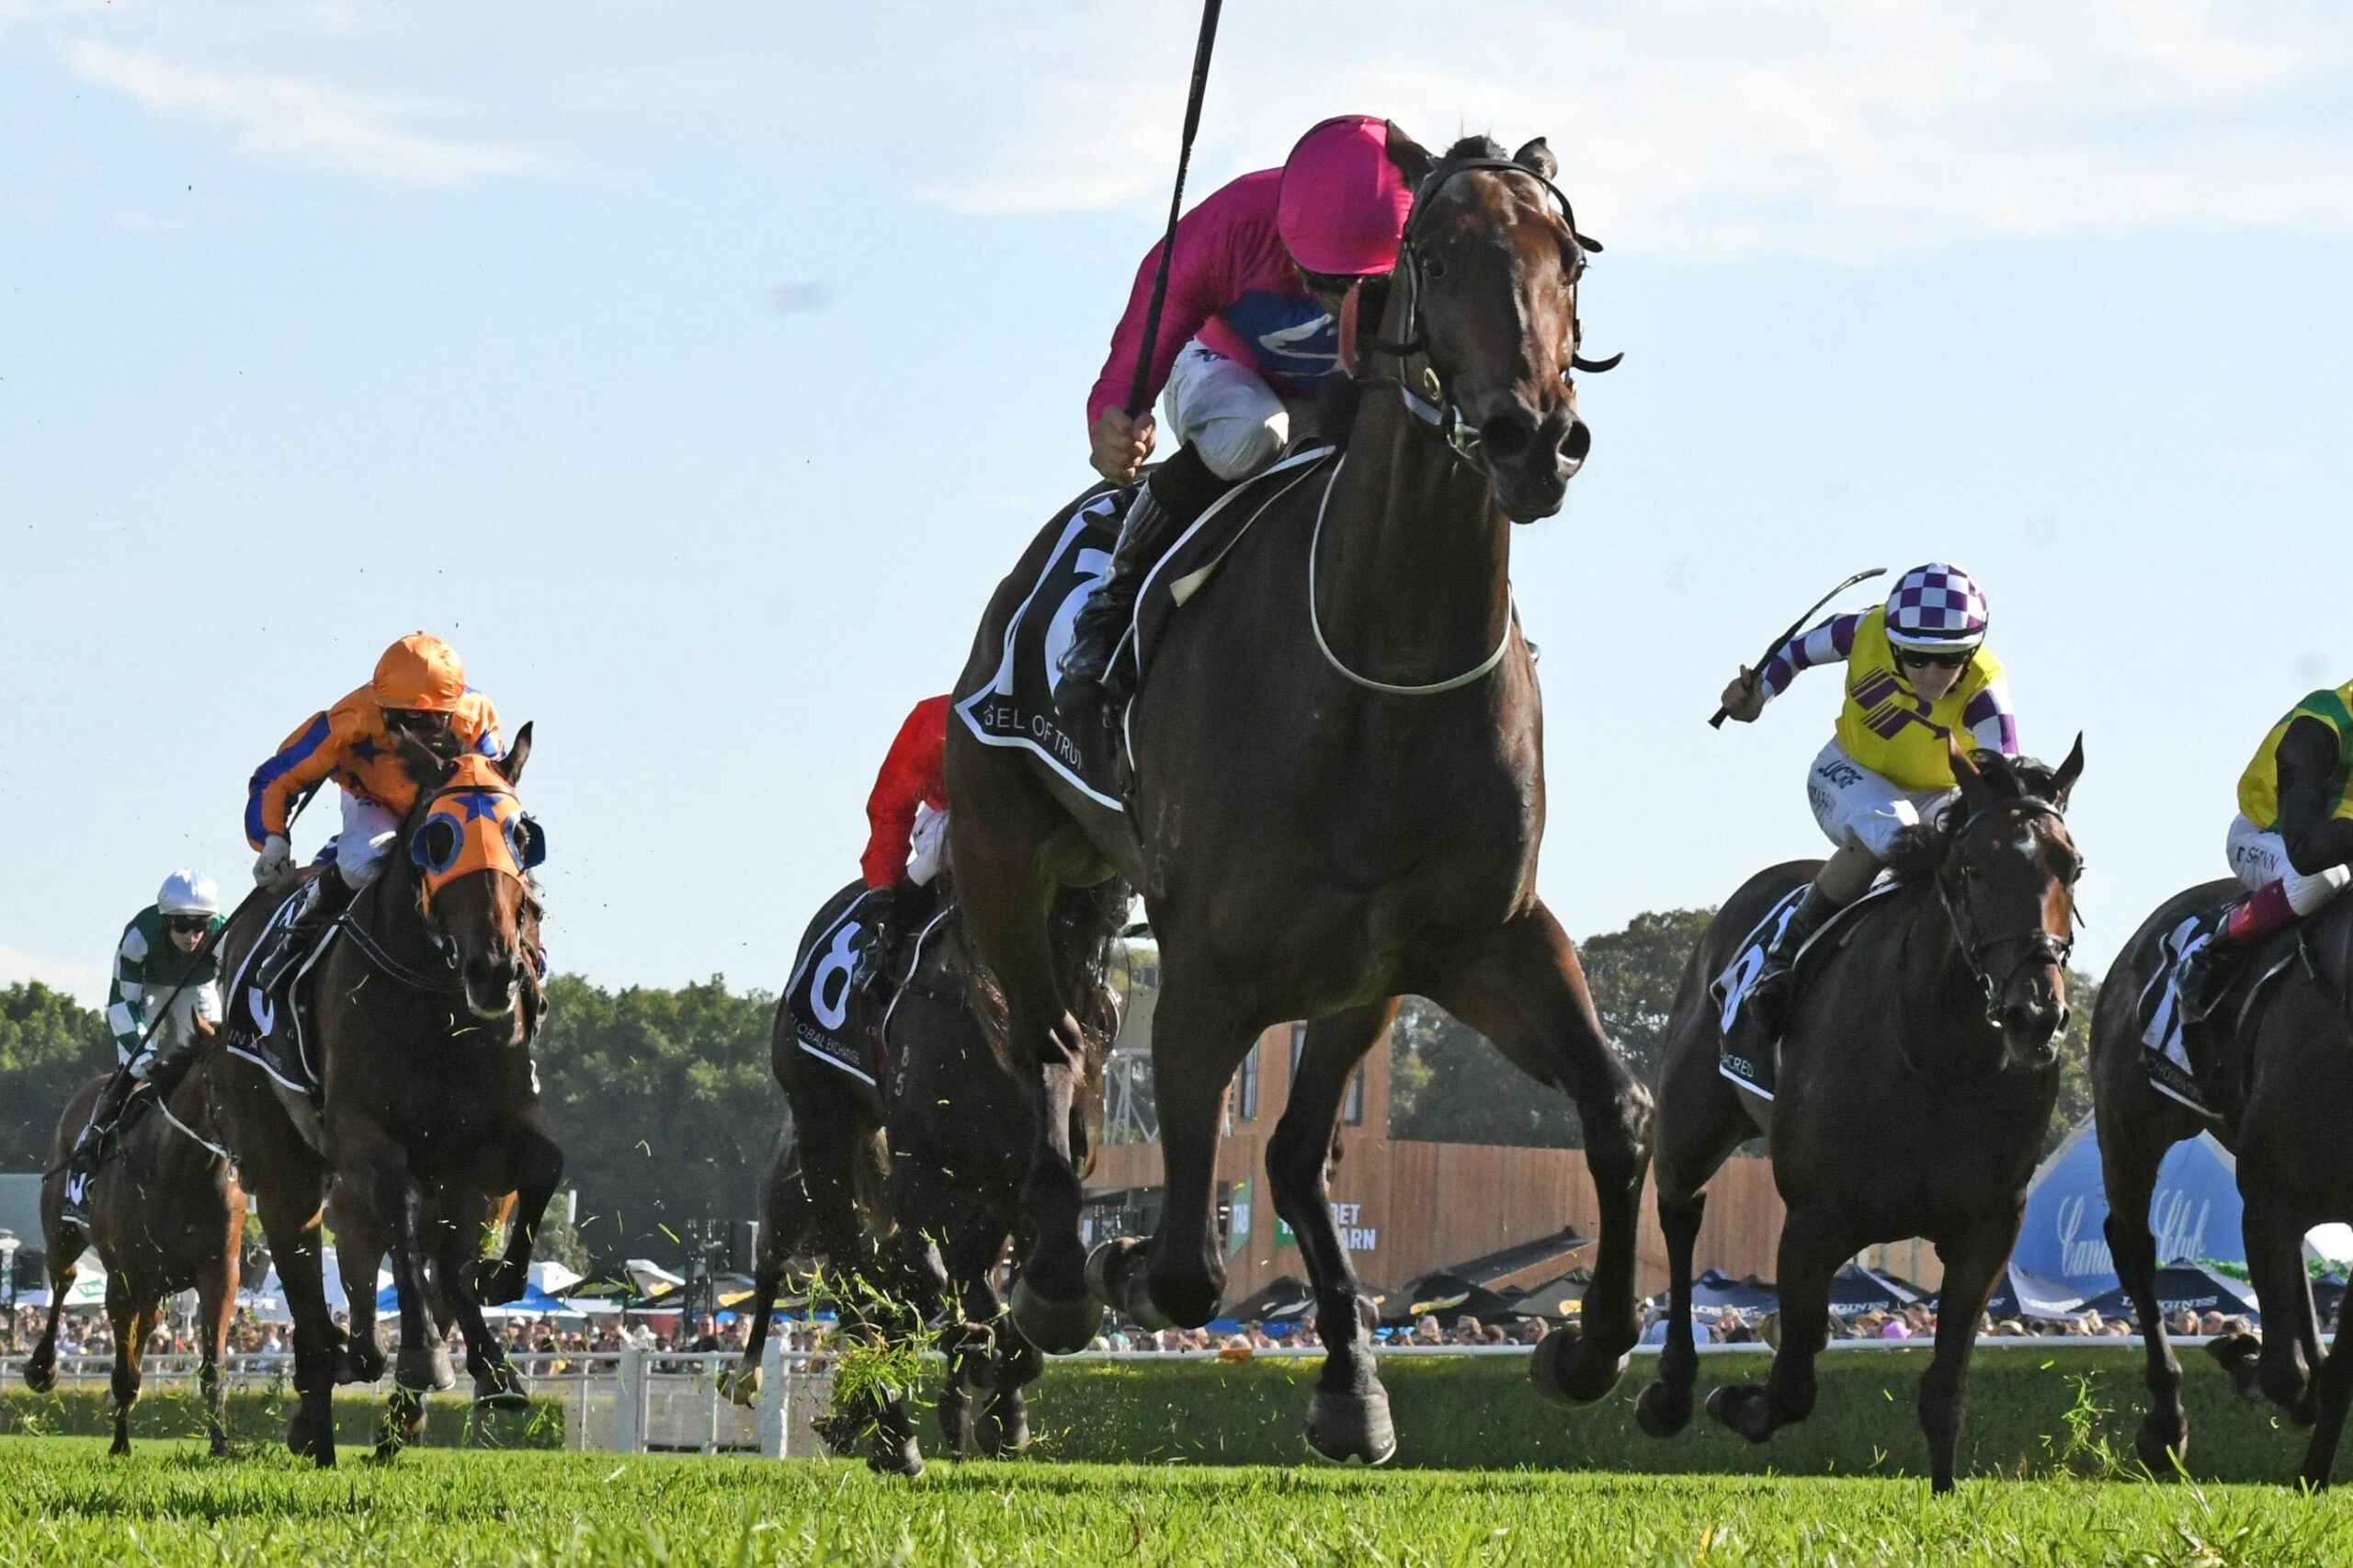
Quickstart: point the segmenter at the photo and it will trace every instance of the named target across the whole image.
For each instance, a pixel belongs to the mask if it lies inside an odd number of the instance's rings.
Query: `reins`
[[[1433,696],[1459,689],[1484,678],[1501,664],[1510,643],[1517,622],[1516,609],[1507,619],[1501,637],[1493,652],[1482,663],[1461,674],[1440,681],[1418,685],[1384,682],[1358,674],[1341,660],[1329,643],[1321,626],[1317,587],[1317,567],[1321,535],[1328,504],[1346,460],[1346,453],[1335,466],[1318,507],[1310,543],[1307,568],[1308,619],[1315,644],[1328,665],[1354,685],[1385,695],[1407,697]]]

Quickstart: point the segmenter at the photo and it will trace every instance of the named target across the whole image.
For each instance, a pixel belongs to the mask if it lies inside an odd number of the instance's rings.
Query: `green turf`
[[[916,1484],[877,1479],[853,1464],[509,1452],[415,1451],[385,1467],[359,1460],[320,1473],[275,1450],[218,1462],[176,1443],[151,1443],[127,1461],[109,1460],[95,1439],[0,1437],[0,1562],[395,1563],[449,1568],[479,1562],[1185,1562],[1239,1568],[1293,1563],[1699,1563],[2130,1565],[2353,1562],[2353,1499],[2302,1497],[2279,1487],[1975,1480],[1939,1501],[1919,1481],[1692,1477],[1520,1471],[1408,1472],[939,1462]]]

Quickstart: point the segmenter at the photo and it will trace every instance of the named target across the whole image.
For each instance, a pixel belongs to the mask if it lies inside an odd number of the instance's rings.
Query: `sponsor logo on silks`
[[[1843,790],[1859,782],[1863,776],[1863,771],[1859,766],[1843,758],[1834,758],[1820,765],[1815,770],[1816,776]],[[1810,790],[1810,799],[1819,799],[1821,803],[1828,804],[1828,797],[1819,797]]]
[[[1929,722],[1930,705],[1906,691],[1893,673],[1875,672],[1856,682],[1848,693],[1862,712],[1865,726],[1882,739],[1893,740],[1911,725],[1917,724],[1942,733],[1942,728]]]

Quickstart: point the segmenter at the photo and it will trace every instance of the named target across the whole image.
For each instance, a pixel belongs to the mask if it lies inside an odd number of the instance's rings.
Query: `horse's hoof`
[[[867,1453],[867,1464],[875,1473],[898,1475],[911,1481],[918,1479],[924,1474],[925,1463],[915,1438],[911,1435],[902,1439],[894,1440],[879,1436]]]
[[[474,1381],[474,1403],[479,1407],[501,1411],[517,1411],[529,1408],[531,1390],[529,1378],[508,1363],[499,1362],[486,1374],[477,1376]]]
[[[23,1380],[28,1389],[37,1393],[47,1393],[52,1391],[56,1382],[54,1361],[52,1357],[46,1358],[39,1358],[28,1359],[22,1370]]]
[[[1556,1403],[1573,1407],[1590,1404],[1606,1396],[1616,1386],[1630,1358],[1622,1353],[1612,1361],[1603,1360],[1592,1352],[1589,1342],[1574,1328],[1563,1328],[1549,1334],[1538,1343],[1529,1359],[1529,1377],[1540,1393]]]
[[[2188,1423],[2185,1413],[2173,1430],[2153,1412],[2145,1415],[2136,1430],[2134,1447],[2139,1460],[2154,1477],[2162,1480],[2175,1479],[2180,1472],[2179,1467],[2186,1458],[2188,1442]]]
[[[417,1393],[447,1392],[456,1387],[456,1375],[451,1359],[444,1347],[436,1346],[421,1347],[404,1346],[398,1354],[394,1381],[399,1389]]]
[[[1675,1389],[1661,1381],[1654,1381],[1643,1389],[1637,1400],[1635,1412],[1638,1427],[1653,1438],[1666,1438],[1677,1435],[1688,1427],[1693,1413],[1693,1403],[1689,1388]]]
[[[335,1463],[335,1444],[331,1407],[325,1400],[305,1395],[290,1422],[287,1441],[290,1451],[297,1457],[313,1457],[321,1468],[332,1467]]]
[[[859,1423],[847,1415],[835,1415],[817,1418],[812,1424],[812,1429],[831,1455],[839,1457],[850,1454],[858,1448],[860,1429]]]
[[[938,1406],[938,1420],[941,1436],[941,1451],[953,1460],[966,1458],[976,1447],[975,1426],[968,1405],[960,1403],[952,1407],[944,1400]]]
[[[1754,1444],[1768,1441],[1774,1430],[1765,1390],[1756,1385],[1722,1385],[1711,1391],[1703,1407],[1710,1417]]]
[[[741,1367],[722,1375],[722,1391],[733,1404],[742,1407],[755,1406],[763,1383],[763,1369],[756,1364],[745,1367]]]
[[[1306,1426],[1306,1438],[1311,1450],[1320,1458],[1336,1463],[1387,1464],[1398,1449],[1386,1392],[1376,1384],[1368,1393],[1353,1393],[1318,1389],[1313,1393]]]
[[[111,1444],[108,1451],[111,1458],[128,1458],[131,1452],[131,1447],[127,1437],[118,1435]]]
[[[1142,1327],[1156,1331],[1174,1325],[1153,1300],[1143,1268],[1149,1242],[1142,1238],[1123,1235],[1097,1245],[1086,1260],[1086,1276],[1090,1293],[1097,1301],[1120,1310]]]
[[[1020,1453],[1029,1446],[1030,1436],[1025,1403],[1017,1403],[1009,1414],[999,1408],[1003,1401],[993,1401],[977,1424],[980,1452],[987,1458],[1004,1458]]]
[[[1106,1310],[1103,1303],[1091,1296],[1066,1301],[1055,1301],[1032,1290],[1026,1278],[1016,1282],[1011,1300],[1011,1311],[1017,1328],[1032,1344],[1050,1354],[1065,1355],[1087,1349],[1099,1328]]]

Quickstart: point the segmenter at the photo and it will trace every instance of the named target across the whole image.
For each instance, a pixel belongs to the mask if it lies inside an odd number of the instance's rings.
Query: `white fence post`
[[[783,1335],[772,1332],[765,1341],[761,1365],[761,1390],[758,1407],[760,1452],[765,1459],[780,1459],[786,1456],[788,1441],[788,1376],[785,1369]]]
[[[642,1452],[642,1434],[646,1373],[645,1353],[640,1348],[626,1346],[620,1351],[611,1450],[624,1455]]]

